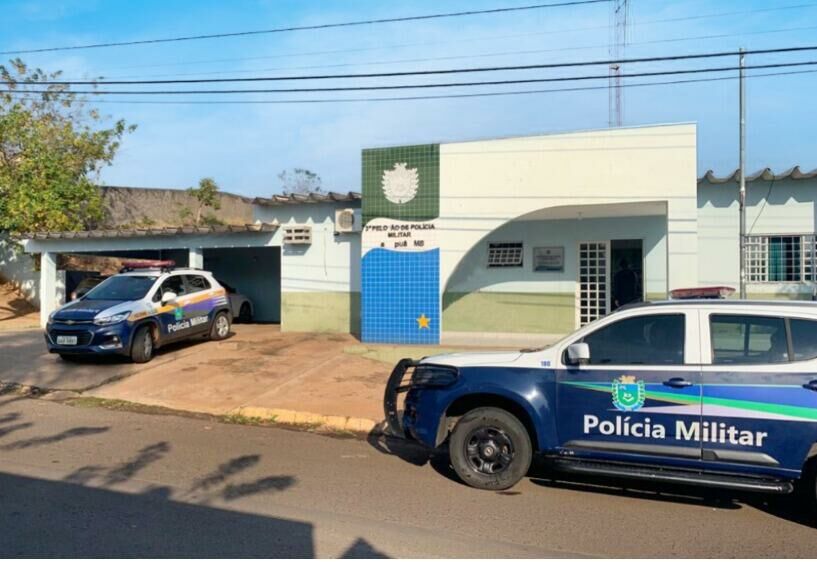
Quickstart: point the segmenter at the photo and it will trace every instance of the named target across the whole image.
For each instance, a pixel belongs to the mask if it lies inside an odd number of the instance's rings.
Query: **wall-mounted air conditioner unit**
[[[338,209],[335,213],[335,233],[346,233],[359,232],[361,229],[361,225],[360,214],[354,209],[349,208],[347,209]]]
[[[283,240],[284,244],[312,244],[312,235],[310,226],[284,226],[284,235]]]

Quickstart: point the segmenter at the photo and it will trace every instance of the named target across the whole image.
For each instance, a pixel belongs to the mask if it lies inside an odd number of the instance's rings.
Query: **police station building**
[[[362,194],[256,200],[255,225],[233,231],[176,232],[165,236],[139,236],[122,233],[66,240],[60,233],[37,233],[24,244],[28,252],[45,253],[41,284],[59,285],[49,264],[55,252],[175,249],[194,263],[231,273],[229,283],[267,301],[268,320],[281,323],[281,330],[353,332],[366,342],[434,344],[449,340],[478,342],[531,334],[562,335],[632,300],[665,299],[671,289],[715,285],[739,286],[738,175],[697,174],[696,124],[674,124],[485,140],[365,149],[362,153]],[[747,177],[747,239],[748,297],[811,299],[817,276],[815,249],[817,171],[805,172],[796,167],[788,170],[763,170]],[[46,310],[59,291],[54,289],[44,301]]]

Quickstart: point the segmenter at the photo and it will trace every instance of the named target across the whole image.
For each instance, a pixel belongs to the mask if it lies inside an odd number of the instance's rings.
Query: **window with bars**
[[[502,243],[488,243],[488,267],[523,267],[523,242],[504,242]]]
[[[817,253],[815,249],[817,238],[813,233],[806,235],[779,235],[747,236],[746,241],[746,256],[747,282],[804,282],[817,281]]]

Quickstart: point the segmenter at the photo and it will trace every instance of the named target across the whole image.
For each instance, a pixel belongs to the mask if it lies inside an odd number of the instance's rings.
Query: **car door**
[[[701,420],[701,393],[698,316],[697,311],[691,308],[685,311],[648,310],[611,315],[607,322],[570,343],[583,342],[589,345],[590,355],[589,364],[572,366],[566,364],[566,352],[562,357],[563,365],[557,376],[557,432],[564,454],[637,462],[654,462],[658,459],[671,463],[700,465],[700,440],[693,432]]]
[[[710,311],[707,315],[709,348],[705,357],[707,365],[703,366],[703,413],[701,433],[704,463],[715,469],[735,467],[757,472],[765,472],[796,477],[817,440],[817,320],[776,315],[750,314],[724,314],[719,311]]]
[[[185,318],[190,324],[189,333],[192,335],[198,335],[209,331],[214,307],[210,293],[211,286],[208,280],[203,275],[184,275],[187,292],[185,296],[184,313]]]
[[[183,338],[188,332],[188,326],[185,322],[185,296],[187,292],[187,287],[181,274],[175,274],[169,276],[163,281],[153,297],[154,305],[158,311],[157,315],[161,330],[163,343]],[[161,303],[162,296],[169,292],[176,294],[176,302]]]

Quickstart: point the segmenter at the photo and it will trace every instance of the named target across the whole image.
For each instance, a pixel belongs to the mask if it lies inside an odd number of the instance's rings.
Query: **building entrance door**
[[[611,240],[610,245],[610,262],[611,280],[610,285],[611,289],[610,310],[615,310],[621,306],[643,300],[643,242],[639,239],[631,239],[629,240]]]
[[[608,290],[609,282],[609,256],[610,246],[608,241],[597,241],[593,242],[579,242],[578,259],[577,312],[577,325],[580,327],[594,320],[603,316],[607,313],[609,296]]]

